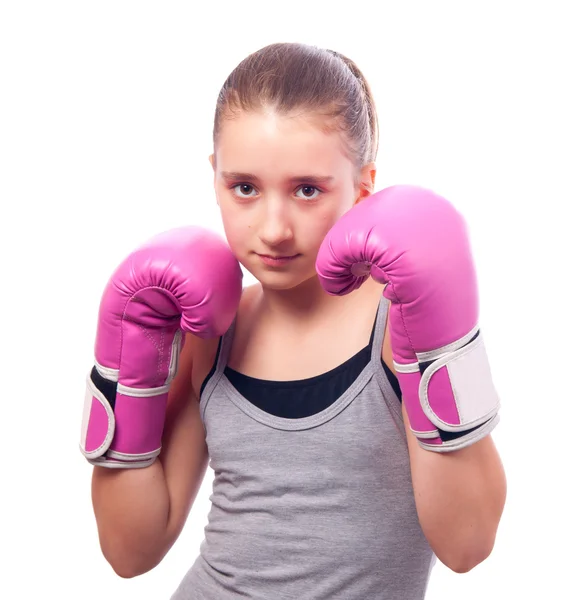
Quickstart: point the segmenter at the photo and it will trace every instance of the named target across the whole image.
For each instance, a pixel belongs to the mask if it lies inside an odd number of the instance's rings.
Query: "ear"
[[[374,193],[376,173],[376,166],[374,162],[371,162],[364,166],[360,171],[358,185],[358,197],[356,200],[356,204],[367,198]]]

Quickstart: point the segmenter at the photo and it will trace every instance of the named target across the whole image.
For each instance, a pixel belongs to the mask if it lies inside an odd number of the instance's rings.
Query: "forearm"
[[[502,464],[492,439],[488,436],[466,448],[451,453],[436,453],[421,449],[409,429],[407,415],[404,411],[411,461],[411,468],[416,505],[422,529],[438,558],[451,569],[458,572],[466,572],[487,558],[493,547],[506,496],[506,480]]]
[[[116,573],[123,577],[137,576],[154,568],[164,557],[178,537],[184,525],[206,472],[208,464],[208,455],[203,424],[199,415],[198,404],[190,390],[190,378],[184,382],[184,390],[179,377],[178,384],[171,390],[161,454],[150,467],[135,469],[111,469],[95,466],[92,481],[92,498],[102,552]],[[205,363],[212,361],[214,355],[210,354]]]
[[[170,497],[161,463],[158,458],[152,465],[146,468],[130,469],[111,469],[95,466],[92,481],[92,498],[102,552],[116,573],[124,578],[138,575],[151,569],[161,561],[170,546],[168,531],[169,531]]]

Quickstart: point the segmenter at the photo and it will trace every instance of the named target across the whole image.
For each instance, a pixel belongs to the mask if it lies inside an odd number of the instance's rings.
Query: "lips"
[[[266,264],[270,266],[282,266],[288,264],[300,256],[300,254],[290,255],[276,255],[258,254],[261,260]]]
[[[274,260],[285,260],[293,258],[298,255],[275,255],[259,254],[262,258],[266,258]]]

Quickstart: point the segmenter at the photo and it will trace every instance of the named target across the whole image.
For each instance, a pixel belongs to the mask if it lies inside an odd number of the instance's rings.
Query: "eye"
[[[314,200],[321,194],[321,190],[320,190],[314,186],[304,185],[297,190],[296,194],[302,193],[302,195],[296,197],[306,200]]]
[[[248,198],[257,195],[255,188],[251,185],[246,183],[238,184],[231,188],[235,191],[235,195],[240,198]],[[238,192],[239,189],[239,194]]]

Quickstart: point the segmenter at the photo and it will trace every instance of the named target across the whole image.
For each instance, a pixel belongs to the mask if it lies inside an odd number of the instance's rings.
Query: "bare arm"
[[[492,551],[505,502],[507,489],[504,469],[492,437],[488,436],[468,447],[450,453],[436,453],[421,448],[411,430],[404,404],[402,410],[407,437],[413,486],[418,516],[421,527],[432,549],[442,563],[452,570],[459,573],[467,572],[487,558]],[[383,348],[383,360],[394,371],[389,335],[387,331]]]
[[[122,577],[134,577],[150,570],[160,563],[181,533],[208,466],[208,456],[204,430],[199,413],[198,392],[203,379],[212,366],[218,340],[206,341],[188,335],[180,357],[179,370],[170,390],[161,453],[155,462],[147,468],[129,469],[113,469],[94,467],[92,482],[92,498],[102,552],[116,573]]]
[[[492,551],[506,498],[506,481],[503,467],[494,443],[490,435],[468,447],[449,453],[436,453],[422,449],[411,431],[404,406],[403,413],[407,435],[414,492],[419,520],[424,533],[437,557],[448,567],[458,573],[467,572],[487,558]]]

